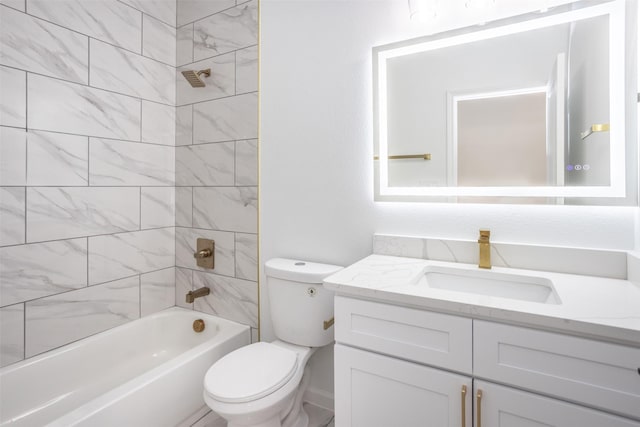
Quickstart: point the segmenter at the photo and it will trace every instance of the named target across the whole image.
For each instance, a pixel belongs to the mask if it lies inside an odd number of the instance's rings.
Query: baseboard
[[[326,391],[310,387],[305,392],[303,397],[303,401],[311,404],[328,410],[334,412],[334,394]]]

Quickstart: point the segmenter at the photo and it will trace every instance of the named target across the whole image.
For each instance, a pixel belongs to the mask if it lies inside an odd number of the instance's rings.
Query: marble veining
[[[172,147],[104,139],[90,138],[90,153],[89,157],[90,169],[89,181],[91,185],[136,186],[149,186],[158,185],[163,186],[174,185],[175,166],[174,151]]]
[[[176,65],[181,66],[193,62],[193,24],[189,24],[178,28],[176,33],[177,43]]]
[[[82,238],[24,245],[12,246],[0,248],[0,306],[4,306],[72,290],[87,286],[87,240]]]
[[[234,277],[235,273],[235,246],[234,233],[230,232],[190,228],[176,227],[176,266],[196,270],[202,270],[207,271],[221,275]],[[193,257],[195,250],[196,241],[198,237],[211,239],[215,241],[215,268],[212,270],[205,270],[197,266]]]
[[[29,74],[28,79],[28,102],[29,128],[34,129],[101,137],[140,140],[140,100],[114,93],[81,85],[65,82],[37,75]]]
[[[235,174],[235,185],[242,186],[258,186],[258,142],[257,138],[252,140],[242,141],[236,141]]]
[[[499,243],[491,243],[492,264],[496,266],[530,269],[617,278],[626,278],[626,253],[621,251],[612,251],[576,248],[553,247]],[[374,235],[373,254],[400,256],[443,261],[467,263],[473,264],[478,262],[478,246],[475,240],[465,241],[402,236]]]
[[[25,200],[26,196],[24,187],[0,187],[0,246],[20,244],[25,242]]]
[[[36,300],[26,303],[26,331],[25,354],[27,358],[88,336],[120,325],[140,317],[139,303],[140,281],[139,276],[128,278]]]
[[[131,6],[165,23],[174,27],[176,26],[176,15],[177,13],[176,0],[119,0],[122,2]]]
[[[175,130],[176,134],[175,141],[175,146],[192,145],[192,124],[193,106],[191,105],[176,107],[176,126]]]
[[[52,0],[27,0],[27,9],[30,14],[92,37],[127,49],[139,53],[141,49],[141,12],[117,1]]]
[[[253,281],[258,281],[258,238],[257,234],[236,233],[235,237],[236,247],[236,277]]]
[[[16,304],[16,305],[0,308],[0,367],[2,367],[21,360],[24,358],[24,304]]]
[[[175,212],[176,218],[175,226],[192,227],[192,195],[193,191],[191,187],[176,187],[176,214]]]
[[[195,0],[177,0],[177,25],[180,26],[208,16],[228,8],[235,6],[236,2],[235,0],[211,0],[207,1]]]
[[[174,265],[175,255],[174,242],[175,230],[171,227],[156,229],[114,234],[94,237],[89,237],[89,284],[92,285],[170,267]]]
[[[31,186],[46,185],[53,185],[82,186],[88,184],[88,138],[83,136],[71,135],[39,131],[29,131],[28,135],[27,150],[28,155],[27,184]]]
[[[251,1],[223,11],[201,20],[194,22],[194,60],[198,60],[257,44],[257,0]]]
[[[252,46],[247,48],[236,51],[236,93],[241,94],[243,93],[254,92],[258,90],[258,46]]]
[[[171,227],[175,225],[176,221],[175,217],[176,199],[176,188],[172,187],[141,187],[141,229],[165,227]]]
[[[175,301],[177,306],[189,309],[193,309],[193,303],[186,303],[186,295],[189,291],[193,290],[193,271],[189,269],[176,267],[175,270]]]
[[[257,292],[257,283],[244,280],[220,276],[202,272],[193,272],[193,284],[195,289],[205,286],[211,288],[211,293],[207,296],[195,300],[193,309],[236,321],[253,327],[257,327],[258,315]]]
[[[234,185],[234,142],[228,142],[226,143],[218,143],[193,146],[184,146],[176,148],[176,185],[184,186],[189,185],[197,186],[206,185]]]
[[[8,67],[0,66],[0,88],[2,95],[0,98],[0,125],[7,126],[26,127],[26,72],[14,69]]]
[[[107,187],[28,187],[27,192],[27,242],[34,242],[136,230],[139,228],[139,188]]]
[[[21,11],[24,12],[25,10],[25,1],[27,0],[0,0],[0,4],[4,4],[5,5]]]
[[[90,64],[91,86],[170,105],[175,105],[175,72],[172,66],[132,53],[128,51],[91,38],[90,47]]]
[[[235,94],[236,66],[235,53],[231,53],[218,56],[179,67],[176,71],[177,93],[177,104],[182,105],[196,103],[233,95]],[[213,71],[209,77],[203,77],[206,87],[193,88],[182,75],[181,72],[187,70],[202,70],[210,68]]]
[[[86,84],[88,80],[88,38],[68,30],[9,8],[0,6],[0,63],[20,69],[76,82]]]
[[[6,127],[0,127],[0,185],[9,186],[18,186],[26,184],[26,131],[22,129]]]
[[[175,67],[176,63],[176,29],[173,27],[147,15],[143,15],[143,55],[154,59]]]
[[[258,114],[257,93],[251,93],[242,95],[214,100],[195,105],[193,114],[194,136],[194,143],[216,142],[243,139],[257,139],[258,128],[257,123]]]
[[[195,187],[194,192],[193,222],[195,227],[202,228],[252,233],[257,233],[257,187]]]
[[[140,275],[141,297],[141,316],[145,316],[173,306],[175,305],[175,286],[176,274],[174,266],[166,269]]]
[[[175,146],[176,122],[176,107],[146,101],[142,101],[142,142],[154,143],[171,146]]]

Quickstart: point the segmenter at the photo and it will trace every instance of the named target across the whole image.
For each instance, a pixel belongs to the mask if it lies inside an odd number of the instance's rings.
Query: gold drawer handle
[[[477,401],[477,405],[476,403],[477,409],[477,427],[482,427],[481,418],[482,418],[481,413],[481,402],[483,394],[482,390],[479,389],[477,392],[477,397],[476,395]]]
[[[467,386],[463,384],[461,391],[461,420],[462,418],[461,425],[462,427],[466,427],[466,402]]]

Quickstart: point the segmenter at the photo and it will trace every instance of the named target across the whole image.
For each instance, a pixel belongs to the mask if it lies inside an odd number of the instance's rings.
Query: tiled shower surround
[[[257,327],[257,3],[219,0],[0,0],[0,367],[16,362],[176,304],[183,306],[187,287],[210,286],[211,296],[197,300],[193,308]],[[197,236],[216,240],[216,269],[210,272],[197,269],[192,254]],[[192,89],[179,72],[183,69],[212,68],[206,88]]]

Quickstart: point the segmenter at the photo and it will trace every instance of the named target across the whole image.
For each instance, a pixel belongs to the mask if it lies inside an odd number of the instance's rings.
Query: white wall
[[[347,265],[371,253],[371,237],[374,232],[475,240],[479,227],[490,227],[494,241],[632,250],[638,244],[636,222],[638,207],[538,206],[407,203],[373,203],[373,180],[371,47],[389,42],[445,29],[459,4],[446,2],[451,8],[438,25],[426,30],[409,21],[405,1],[323,0],[291,1],[263,0],[261,5],[261,91],[260,166],[261,173],[260,218],[260,263],[275,256],[290,257]],[[332,360],[327,350],[314,356],[312,386],[332,393]],[[264,275],[261,267],[261,331],[263,340],[273,340]],[[458,26],[468,25],[474,18],[468,11],[460,10],[456,16]],[[512,2],[508,7],[530,6],[536,2]]]

